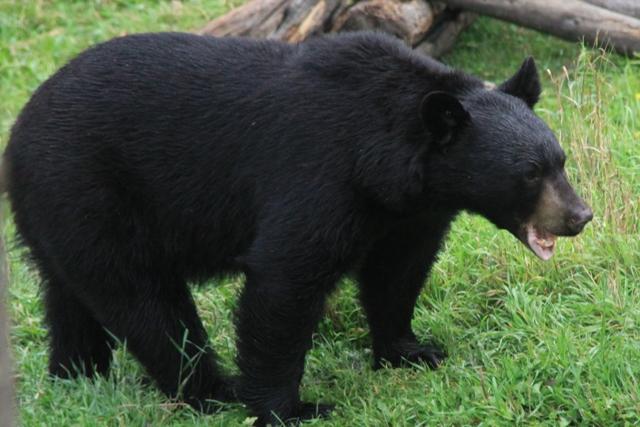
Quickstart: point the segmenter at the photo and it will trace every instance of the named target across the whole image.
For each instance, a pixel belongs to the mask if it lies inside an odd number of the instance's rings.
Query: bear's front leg
[[[425,219],[402,223],[396,227],[383,238],[376,242],[367,255],[359,272],[360,292],[361,301],[365,309],[373,341],[374,365],[376,369],[387,363],[396,368],[407,362],[416,363],[425,363],[432,368],[439,366],[446,357],[446,352],[435,343],[420,343],[412,331],[411,322],[416,302],[428,273],[437,256],[442,241],[447,232],[451,217],[445,215],[441,217]]]
[[[326,415],[334,406],[301,402],[298,389],[303,373],[306,353],[312,345],[312,334],[323,311],[327,287],[322,284],[296,284],[282,277],[269,277],[262,272],[248,272],[246,285],[241,296],[237,315],[238,355],[237,361],[241,374],[238,390],[238,396],[258,418],[256,426],[287,424]]]

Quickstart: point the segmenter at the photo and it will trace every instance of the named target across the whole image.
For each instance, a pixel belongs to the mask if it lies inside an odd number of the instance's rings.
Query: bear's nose
[[[593,219],[593,213],[591,209],[587,206],[583,205],[573,212],[568,221],[568,224],[572,232],[576,234],[580,233],[586,224]]]

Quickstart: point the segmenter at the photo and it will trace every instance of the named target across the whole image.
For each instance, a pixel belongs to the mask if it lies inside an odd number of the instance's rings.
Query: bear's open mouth
[[[534,224],[526,224],[526,242],[531,250],[542,260],[548,260],[553,256],[556,242],[557,236],[545,230],[537,228]]]

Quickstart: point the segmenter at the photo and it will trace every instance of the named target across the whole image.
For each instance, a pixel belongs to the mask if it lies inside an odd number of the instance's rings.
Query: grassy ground
[[[569,155],[568,172],[577,187],[594,208],[596,219],[578,239],[561,241],[554,261],[542,264],[508,234],[497,231],[483,219],[463,215],[457,223],[420,300],[414,323],[419,336],[432,336],[445,343],[451,357],[442,368],[372,371],[366,324],[357,304],[354,285],[346,281],[331,302],[334,315],[321,323],[303,383],[303,397],[338,403],[332,419],[312,423],[329,426],[496,425],[526,424],[565,425],[631,425],[640,423],[640,238],[638,229],[640,184],[640,62],[581,49],[575,45],[483,18],[461,38],[457,51],[444,60],[490,80],[502,80],[512,73],[526,54],[534,54],[543,70],[545,93],[537,111],[553,126]],[[20,424],[31,426],[86,425],[237,425],[251,420],[238,404],[217,416],[205,417],[167,402],[154,388],[144,385],[142,369],[121,349],[109,379],[50,382],[46,375],[46,339],[36,275],[21,262],[17,249],[9,254],[12,277],[9,302],[13,325],[11,337],[17,372]],[[66,1],[62,0],[2,0],[0,6],[0,144],[5,145],[10,125],[30,94],[50,73],[87,45],[127,32],[197,28],[231,5],[221,0],[161,1],[117,0]],[[233,331],[229,320],[240,283],[238,278],[195,292],[198,305],[216,347],[220,350],[228,366],[233,366]],[[6,224],[5,237],[13,237],[13,224]]]

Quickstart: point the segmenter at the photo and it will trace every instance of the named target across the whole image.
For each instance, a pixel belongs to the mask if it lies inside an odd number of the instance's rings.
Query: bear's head
[[[496,88],[476,88],[458,96],[438,91],[429,93],[424,97],[420,109],[424,124],[430,136],[430,148],[425,171],[430,193],[454,208],[467,210],[481,214],[500,228],[509,230],[544,261],[553,255],[557,236],[572,236],[578,234],[592,218],[592,211],[576,193],[568,182],[564,167],[566,157],[552,131],[532,110],[542,91],[534,60],[528,58],[516,74]]]

